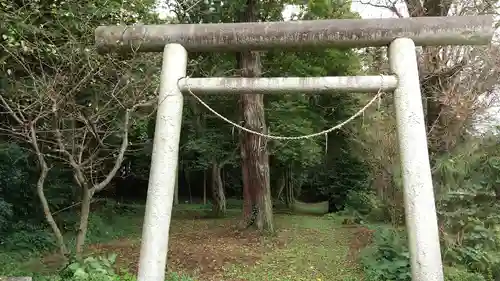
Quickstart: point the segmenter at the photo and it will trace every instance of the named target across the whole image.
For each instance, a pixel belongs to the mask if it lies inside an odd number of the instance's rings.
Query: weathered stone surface
[[[95,40],[99,51],[103,53],[117,51],[162,52],[166,43],[180,43],[189,51],[221,51],[258,50],[277,48],[322,47],[338,47],[355,48],[373,46],[386,46],[395,39],[403,37],[412,39],[417,46],[454,45],[483,45],[489,43],[494,33],[493,15],[482,15],[480,16],[422,17],[402,18],[370,19],[343,19],[304,21],[277,22],[203,24],[142,25],[128,26],[102,26],[97,28],[95,32]]]

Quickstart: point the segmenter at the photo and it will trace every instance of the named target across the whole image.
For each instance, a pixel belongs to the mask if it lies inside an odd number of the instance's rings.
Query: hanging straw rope
[[[353,115],[344,121],[337,125],[328,129],[315,133],[306,135],[296,136],[280,136],[265,134],[255,131],[251,130],[240,125],[230,120],[219,113],[213,109],[200,98],[192,92],[188,85],[187,91],[192,96],[212,113],[221,119],[235,127],[246,132],[266,138],[270,139],[279,140],[296,140],[307,139],[323,135],[326,135],[331,132],[337,130],[341,128],[356,118],[364,113],[375,101],[379,100],[384,93],[382,90],[384,85],[384,80],[381,74],[381,86],[378,92],[366,105]],[[187,76],[178,80],[185,78],[186,80],[190,78]]]

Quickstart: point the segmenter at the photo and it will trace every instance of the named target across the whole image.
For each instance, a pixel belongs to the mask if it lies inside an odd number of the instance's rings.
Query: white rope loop
[[[307,139],[319,136],[326,135],[331,132],[337,130],[341,128],[356,118],[364,113],[374,102],[378,100],[380,104],[380,99],[384,92],[382,91],[384,84],[384,78],[382,74],[380,74],[381,78],[381,87],[377,93],[366,105],[353,115],[344,121],[339,124],[335,126],[317,133],[299,136],[281,136],[269,135],[254,131],[246,128],[228,119],[213,109],[200,98],[192,92],[188,85],[187,90],[191,96],[192,96],[212,113],[221,119],[235,127],[246,132],[263,137],[270,139],[279,140],[296,140]],[[189,77],[187,76],[178,80],[184,79],[189,79]]]

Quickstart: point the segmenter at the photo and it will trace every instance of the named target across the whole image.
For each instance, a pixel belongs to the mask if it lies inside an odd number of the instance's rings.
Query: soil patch
[[[168,269],[177,272],[183,272],[195,276],[201,280],[220,280],[227,265],[236,263],[251,265],[261,258],[264,253],[264,246],[261,237],[253,231],[242,231],[236,228],[233,222],[227,221],[221,222],[215,227],[206,221],[202,220],[196,220],[188,223],[187,227],[172,228],[170,239],[168,258]],[[140,241],[124,239],[108,243],[89,245],[89,252],[95,255],[102,255],[113,253],[118,254],[117,263],[118,269],[123,269],[136,274],[140,250]]]

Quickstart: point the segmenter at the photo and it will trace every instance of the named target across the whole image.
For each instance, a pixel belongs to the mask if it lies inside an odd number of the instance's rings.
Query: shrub
[[[0,198],[0,233],[2,233],[9,229],[11,221],[12,221],[13,213],[13,205]],[[0,236],[5,236],[3,235],[2,235]]]
[[[443,230],[441,234],[443,253],[443,258],[449,265],[456,266],[462,266],[471,272],[478,272],[483,274],[483,276],[498,275],[498,270],[500,263],[500,241],[498,224],[500,221],[496,199],[491,195],[486,192],[482,191],[480,186],[475,185],[471,185],[469,191],[451,192],[446,193],[439,202],[440,206],[439,210],[440,220]]]
[[[61,280],[82,281],[112,281],[116,280],[117,275],[114,270],[113,266],[117,256],[113,254],[107,257],[86,257],[82,262],[77,261],[70,263],[66,268],[61,271],[60,276]]]
[[[364,250],[361,261],[365,275],[366,281],[411,281],[410,257],[406,237],[400,232],[391,228],[381,227],[374,232],[373,244]],[[479,281],[494,280],[491,276],[487,279],[480,273],[470,271],[466,268],[458,265],[454,267],[450,266],[444,266],[444,273],[445,281]]]
[[[1,246],[4,250],[11,251],[36,252],[50,250],[55,244],[54,239],[50,231],[39,225],[35,225],[28,223],[23,222],[19,222],[10,226],[10,232],[4,236]]]
[[[36,191],[36,184],[38,173],[36,162],[22,146],[14,143],[0,142],[0,238],[0,247],[9,251],[19,250],[25,251],[41,251],[50,249],[54,243],[51,231],[46,231],[46,223]],[[47,198],[53,211],[71,204],[73,197],[72,191],[67,182],[72,180],[67,173],[55,167],[49,173],[45,188]]]
[[[34,208],[36,200],[36,195],[34,191],[34,178],[29,175],[37,173],[30,162],[29,155],[21,146],[15,144],[0,142],[0,197],[4,203],[0,207],[0,215],[6,216],[7,207],[7,203],[10,207],[9,216],[3,219],[9,218],[13,220],[21,218],[33,217],[33,214],[38,214]]]
[[[383,204],[377,197],[373,192],[365,191],[351,191],[347,193],[347,198],[345,204],[345,208],[343,212],[344,215],[348,215],[354,217],[356,221],[371,221],[375,222],[382,221],[389,217],[385,212],[385,208]]]
[[[58,275],[52,276],[46,276],[35,280],[40,281],[115,281],[137,281],[136,276],[125,270],[120,270],[120,272],[116,272],[115,269],[116,254],[111,254],[106,257],[98,256],[100,257],[88,257],[81,261],[71,261],[64,269],[60,271]],[[165,281],[193,281],[195,280],[185,275],[171,272],[167,273]]]
[[[19,261],[24,259],[25,261],[28,257],[24,253],[14,252],[0,251],[0,276],[28,276],[28,275],[25,269]]]
[[[445,281],[486,281],[486,280],[481,274],[477,273],[470,272],[463,268],[449,267],[445,267],[444,269],[444,273]]]
[[[411,277],[409,253],[406,240],[401,234],[401,233],[393,229],[380,227],[374,231],[373,244],[363,251],[361,261],[365,275],[366,280],[373,281],[411,281]]]

